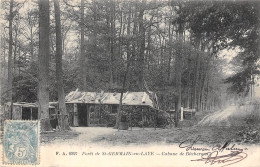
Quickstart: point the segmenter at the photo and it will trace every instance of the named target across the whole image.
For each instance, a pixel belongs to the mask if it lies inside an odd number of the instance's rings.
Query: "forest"
[[[48,119],[48,102],[58,101],[60,110],[63,116],[66,116],[65,97],[69,92],[76,90],[98,92],[103,91],[107,92],[148,91],[157,92],[159,108],[163,110],[186,108],[193,108],[199,111],[217,110],[234,100],[243,98],[249,94],[252,77],[259,74],[260,45],[259,40],[259,15],[260,3],[256,1],[184,1],[162,0],[35,0],[1,0],[1,53],[0,57],[1,69],[1,104],[8,102],[38,102],[42,120]]]

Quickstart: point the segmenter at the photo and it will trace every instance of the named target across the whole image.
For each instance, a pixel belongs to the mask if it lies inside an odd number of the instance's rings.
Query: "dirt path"
[[[102,127],[71,127],[71,131],[63,132],[56,132],[44,134],[41,134],[42,141],[42,145],[56,145],[60,144],[73,145],[83,145],[91,143],[93,139],[99,137],[99,136],[103,136],[110,135],[116,132],[117,130],[112,128]]]
[[[79,141],[83,143],[88,143],[90,142],[95,138],[99,136],[102,136],[112,134],[117,131],[116,129],[103,127],[73,127],[72,130],[73,130],[80,133],[79,137],[78,135],[77,141]]]
[[[233,106],[229,106],[225,109],[221,111],[214,113],[211,115],[209,115],[203,118],[198,124],[200,126],[227,126],[229,127],[231,125],[229,119],[230,116],[236,114],[235,112],[237,111],[237,107],[232,105]]]

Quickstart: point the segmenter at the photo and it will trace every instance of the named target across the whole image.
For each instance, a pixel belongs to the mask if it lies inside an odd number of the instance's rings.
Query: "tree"
[[[182,106],[189,106],[193,108],[197,106],[202,110],[216,106],[219,100],[218,94],[223,76],[221,70],[216,70],[218,58],[216,52],[228,46],[237,46],[239,41],[243,41],[240,46],[248,46],[248,51],[256,49],[257,40],[252,37],[257,37],[257,27],[255,23],[252,29],[243,22],[245,15],[251,26],[257,21],[254,15],[255,9],[249,6],[245,7],[231,3],[207,2],[202,1],[198,2],[191,1],[166,3],[166,1],[148,1],[144,0],[130,1],[99,0],[87,1],[82,0],[80,4],[72,2],[74,0],[64,0],[64,6],[60,3],[60,10],[63,49],[64,93],[67,93],[78,88],[82,91],[99,91],[122,92],[126,67],[123,55],[128,58],[133,57],[124,88],[125,91],[143,91],[143,83],[144,79],[150,87],[150,90],[156,92],[158,96],[160,109],[172,109],[176,100],[176,111]],[[38,81],[35,77],[36,67],[31,57],[36,57],[38,48],[35,36],[38,32],[35,22],[38,11],[32,6],[28,12],[18,14],[21,19],[18,25],[15,17],[13,25],[13,58],[16,52],[16,62],[13,86],[19,88],[12,93],[17,97],[17,101],[35,101],[35,85]],[[58,68],[55,72],[55,32],[53,26],[57,22],[53,20],[50,25],[51,39],[52,40],[50,62],[50,74],[58,73]],[[56,86],[54,75],[49,75],[49,100],[58,100],[57,91],[60,87]],[[257,58],[255,50],[252,55],[247,52],[240,54],[242,62],[251,58]],[[3,49],[5,54],[0,55],[3,61],[9,49]],[[5,16],[9,16],[9,5],[5,10]],[[58,66],[62,67],[61,61],[56,60]],[[232,44],[227,42],[227,37],[232,40]],[[4,23],[7,27],[9,20],[6,19]],[[5,35],[7,48],[9,40]],[[241,30],[236,22],[243,25]],[[58,55],[59,43],[56,51]],[[241,68],[246,66],[241,63]],[[33,17],[28,17],[33,13]],[[239,39],[243,37],[247,40]],[[244,10],[246,15],[242,14]],[[223,8],[228,10],[221,10]]]
[[[255,1],[233,2],[224,2],[224,3],[216,1],[212,2],[200,2],[188,2],[189,6],[187,10],[190,15],[188,18],[191,30],[200,41],[203,39],[207,41],[211,41],[213,43],[212,48],[214,48],[213,56],[220,51],[225,48],[240,47],[241,51],[239,55],[242,61],[243,70],[238,72],[233,76],[227,78],[227,83],[233,83],[230,89],[238,93],[241,91],[241,87],[244,90],[245,86],[240,87],[239,85],[244,85],[245,80],[249,79],[250,73],[257,74],[258,72],[255,67],[256,67],[256,63],[259,59],[259,51],[260,53],[259,44],[259,11],[260,3]]]
[[[13,42],[13,38],[12,34],[13,28],[12,29],[13,23],[13,6],[14,0],[11,0],[10,3],[9,21],[9,43],[8,60],[8,85],[7,89],[8,93],[8,101],[12,102],[11,103],[11,115],[12,113],[13,96],[12,98],[13,95],[13,75],[12,71],[13,63],[12,53],[13,47],[12,48]]]
[[[181,109],[182,93],[182,84],[183,58],[184,57],[183,50],[183,42],[184,24],[184,20],[182,16],[182,3],[180,6],[179,4],[176,13],[177,11],[177,17],[175,21],[177,25],[177,31],[176,33],[178,38],[177,41],[176,55],[175,62],[175,74],[176,86],[176,90],[175,111],[175,127],[179,126],[178,125],[179,116],[178,112],[179,113]]]
[[[80,57],[79,61],[80,73],[81,81],[81,85],[80,89],[84,91],[86,91],[87,86],[86,81],[86,72],[85,68],[86,64],[85,54],[84,39],[84,28],[85,30],[84,25],[84,0],[81,0],[80,15]]]
[[[56,39],[56,77],[57,83],[58,95],[59,109],[61,117],[59,122],[61,129],[61,130],[68,129],[69,129],[68,119],[68,115],[66,109],[65,100],[65,96],[63,84],[63,80],[62,61],[62,40],[61,29],[60,10],[59,0],[54,0],[55,16],[55,21]]]
[[[122,110],[123,92],[124,94],[127,78],[127,73],[128,75],[130,64],[131,66],[132,57],[129,57],[126,62],[126,67],[124,75],[122,89],[120,93],[120,97],[118,110],[117,112],[116,123],[115,128],[119,128],[119,124],[121,120],[122,114]]]
[[[39,52],[38,65],[39,69],[38,74],[38,97],[39,105],[38,107],[39,117],[41,121],[41,129],[42,131],[46,131],[51,130],[51,128],[49,116],[49,65],[50,53],[49,36],[50,32],[49,28],[50,22],[49,1],[50,0],[39,0]]]
[[[226,14],[223,20],[224,23],[229,22],[222,28],[227,30],[225,34],[228,38],[232,40],[229,45],[234,47],[238,46],[241,48],[241,52],[237,56],[233,62],[235,62],[238,60],[242,63],[238,64],[240,65],[242,70],[237,71],[234,75],[227,78],[226,81],[228,83],[232,83],[230,90],[233,92],[240,93],[244,91],[248,93],[249,84],[245,83],[251,78],[251,75],[259,74],[260,72],[257,67],[257,62],[260,58],[260,33],[259,35],[260,29],[260,23],[259,14],[260,3],[256,1],[250,1],[246,2],[240,2],[235,4],[229,3],[225,6],[224,6],[228,12]]]
[[[138,22],[139,29],[138,38],[138,55],[137,59],[138,61],[137,65],[138,77],[137,83],[138,83],[139,90],[143,90],[144,70],[144,62],[145,44],[145,31],[144,22],[143,18],[145,9],[146,1],[147,0],[142,0],[139,7]]]

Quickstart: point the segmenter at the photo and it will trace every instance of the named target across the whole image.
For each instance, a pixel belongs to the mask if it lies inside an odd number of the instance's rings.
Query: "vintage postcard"
[[[48,167],[83,167],[87,166],[128,167],[196,167],[260,167],[260,13],[260,1],[181,0],[1,0],[0,21],[1,26],[0,85],[0,167],[23,166]]]

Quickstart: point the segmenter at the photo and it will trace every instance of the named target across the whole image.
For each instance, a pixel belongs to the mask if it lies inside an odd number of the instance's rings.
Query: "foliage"
[[[182,107],[192,107],[201,106],[202,110],[209,110],[222,105],[221,96],[226,93],[226,83],[231,83],[230,91],[240,93],[248,91],[248,81],[251,74],[258,74],[256,63],[259,58],[259,8],[259,3],[254,1],[246,2],[192,1],[176,2],[166,3],[166,1],[133,1],[113,1],[99,0],[95,1],[85,1],[84,33],[85,37],[84,46],[85,68],[87,91],[98,91],[102,90],[112,92],[121,91],[127,62],[132,58],[127,76],[126,91],[145,91],[140,82],[145,80],[150,90],[156,92],[160,98],[160,109],[174,108],[174,103],[177,90],[175,78],[178,71],[175,67],[176,59],[179,55],[182,59],[180,68],[181,72],[181,79]],[[19,3],[15,2],[15,25],[18,31],[13,31],[14,41],[14,68],[13,72],[14,94],[16,101],[22,101],[33,102],[37,101],[37,82],[38,70],[36,66],[38,58],[38,11],[37,4],[33,2]],[[63,45],[63,67],[64,89],[66,94],[81,87],[81,81],[79,61],[80,53],[80,4],[70,0],[60,1]],[[51,101],[57,101],[57,88],[55,78],[55,49],[54,18],[51,17],[51,31],[50,39],[51,47],[49,91]],[[221,50],[238,46],[241,52],[233,59],[234,65],[241,67],[235,74],[227,79],[222,67],[227,66],[218,55]],[[8,39],[7,34],[9,29],[4,29],[2,36],[3,41],[1,59],[3,73],[7,73],[7,58]],[[133,114],[133,124],[141,126],[140,112]],[[3,25],[8,21],[8,8],[3,8]],[[184,40],[180,41],[178,35],[178,27],[183,24],[183,32]],[[1,79],[6,79],[6,74],[3,74]],[[6,80],[2,86],[6,90]],[[21,9],[29,9],[23,13]],[[54,14],[52,7],[50,14]],[[1,93],[2,98],[6,97]],[[8,2],[4,2],[8,7]]]

